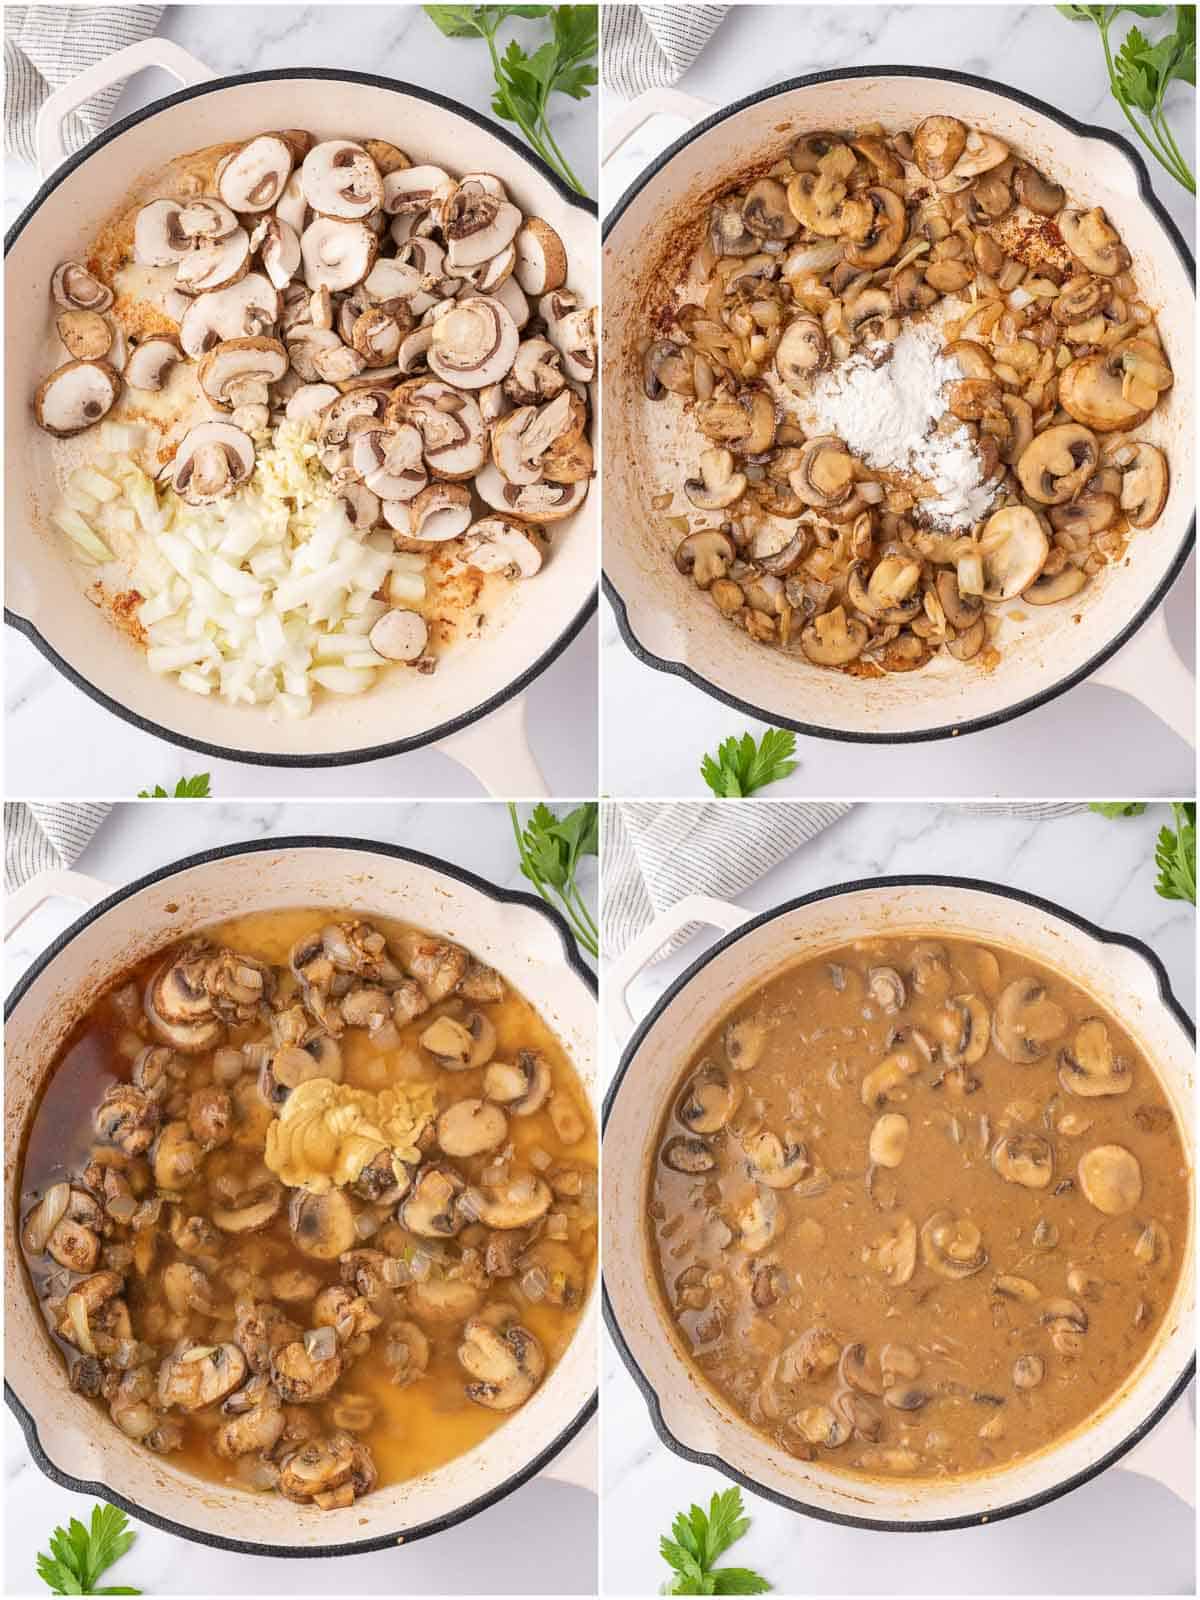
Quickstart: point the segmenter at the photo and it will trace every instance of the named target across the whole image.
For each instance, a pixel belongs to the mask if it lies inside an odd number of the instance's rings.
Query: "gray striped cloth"
[[[702,893],[731,901],[785,858],[852,809],[847,803],[752,802],[620,802],[606,807],[603,846],[603,954],[613,960],[659,913],[689,894]],[[1041,821],[1086,810],[1082,803],[1015,803],[962,805],[959,809],[982,815],[997,813]],[[683,945],[698,928],[694,923],[681,930],[654,958],[658,961]]]
[[[48,95],[103,58],[154,33],[163,8],[159,5],[100,6],[59,4],[50,6],[6,6],[4,14],[5,56],[5,146],[7,153],[33,164],[37,161],[34,137],[38,113]],[[124,84],[119,83],[91,97],[68,118],[63,131],[66,148],[73,153],[106,128]]]
[[[93,803],[6,803],[4,807],[5,857],[5,892],[12,892],[38,873],[72,866],[80,857],[111,808],[109,804]]]
[[[674,85],[685,74],[703,50],[731,7],[727,5],[650,5],[614,4],[604,5],[601,50],[602,85],[628,100],[652,88]]]

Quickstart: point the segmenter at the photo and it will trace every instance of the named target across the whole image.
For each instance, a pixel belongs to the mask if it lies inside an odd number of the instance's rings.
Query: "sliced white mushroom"
[[[587,479],[570,484],[561,484],[545,481],[529,485],[519,485],[508,482],[492,462],[483,467],[475,481],[476,491],[489,507],[507,516],[544,524],[552,524],[569,516],[584,502],[588,488]]]
[[[204,196],[183,205],[179,215],[179,227],[187,237],[195,243],[215,240],[231,235],[239,225],[238,219],[233,210],[219,199]]]
[[[315,145],[306,155],[301,168],[301,181],[308,204],[322,216],[344,220],[361,220],[380,209],[384,199],[384,184],[376,164],[362,146],[348,140],[328,140]]]
[[[220,289],[236,282],[248,272],[250,257],[249,234],[241,227],[228,236],[194,248],[177,264],[176,273],[178,285],[187,292],[194,294]]]
[[[114,340],[113,328],[105,318],[93,311],[70,310],[62,312],[56,320],[56,330],[69,355],[76,360],[100,360],[110,356]]]
[[[1037,514],[1026,506],[1009,506],[993,514],[985,524],[978,547],[983,566],[983,598],[990,603],[1012,600],[1036,580],[1044,565],[1049,551],[1049,542]]]
[[[294,159],[292,149],[283,138],[275,134],[264,134],[254,138],[235,152],[223,163],[217,187],[222,200],[236,212],[256,214],[271,209],[280,199],[293,169]]]
[[[120,394],[121,378],[106,362],[71,361],[58,368],[45,379],[35,393],[33,407],[36,420],[44,430],[56,437],[64,438],[78,433],[98,422],[109,412]]]
[[[460,388],[477,389],[502,380],[510,370],[520,342],[516,325],[506,308],[494,299],[478,294],[457,303],[434,323],[427,357],[429,366],[438,376]]]
[[[545,338],[535,337],[520,342],[510,371],[503,383],[504,394],[517,405],[531,405],[553,400],[561,393],[566,384],[559,352]]]
[[[425,652],[428,641],[428,627],[424,618],[416,612],[395,608],[384,613],[368,632],[368,640],[373,650],[390,660],[409,662],[419,659]]]
[[[503,572],[512,577],[532,577],[541,569],[543,558],[540,531],[531,526],[499,515],[480,519],[472,524],[461,540],[461,558],[462,562],[485,572]]]
[[[560,352],[567,375],[582,383],[589,383],[596,374],[597,348],[595,309],[580,307],[576,297],[564,290],[557,290],[543,296],[538,305],[539,312],[546,324],[548,338]]]
[[[425,461],[431,472],[448,480],[472,479],[488,457],[488,438],[480,408],[473,395],[442,382],[430,379],[407,384],[397,391],[397,414],[414,424],[421,432]]]
[[[130,387],[150,391],[162,390],[174,366],[183,359],[183,353],[176,339],[166,335],[154,335],[143,341],[129,354],[124,374],[125,381]]]
[[[267,406],[270,396],[270,385],[282,377],[289,364],[288,352],[278,340],[262,337],[225,340],[206,353],[199,363],[197,374],[201,389],[213,404],[224,411],[249,406]]]
[[[255,459],[254,443],[247,434],[232,424],[223,422],[205,422],[195,426],[185,435],[176,452],[172,468],[172,479],[175,491],[192,505],[209,504],[231,493],[251,475]]]
[[[460,267],[456,265],[454,269],[470,287],[481,293],[498,295],[502,287],[511,277],[516,260],[515,245],[511,243],[497,255],[472,267]]]
[[[380,308],[370,308],[355,317],[351,331],[350,343],[363,358],[368,367],[382,367],[393,363],[398,354],[402,336],[401,328],[396,319]]]
[[[452,267],[469,267],[491,260],[512,242],[522,221],[521,212],[503,195],[503,190],[498,194],[478,176],[472,175],[463,179],[442,206],[441,216],[442,228],[448,243],[448,255]]]
[[[182,228],[180,218],[184,206],[177,200],[157,199],[142,207],[135,219],[133,249],[135,261],[143,265],[155,267],[176,265],[188,255],[192,247],[193,240]]]
[[[280,294],[264,275],[250,272],[238,282],[226,288],[201,294],[189,305],[180,322],[180,342],[186,355],[197,360],[217,343],[230,339],[271,333],[279,314]]]
[[[113,291],[105,285],[81,263],[74,261],[59,263],[51,277],[51,296],[61,308],[104,312],[113,304]]]
[[[382,428],[365,429],[354,436],[352,447],[354,468],[369,488],[385,502],[413,500],[427,484],[427,474],[423,464],[421,436],[416,428],[407,423],[389,431]]]
[[[449,174],[442,169],[432,165],[417,165],[388,173],[383,180],[383,209],[390,215],[413,215],[429,209],[432,203],[450,192],[454,186]]]
[[[287,400],[285,415],[289,421],[303,422],[316,417],[339,398],[339,392],[332,384],[311,382],[302,384]]]
[[[512,412],[493,425],[491,439],[493,461],[509,483],[526,485],[535,483],[544,476],[543,457],[572,426],[571,402],[575,397],[565,389],[556,399],[541,407],[523,406]]]
[[[466,531],[471,521],[471,497],[469,489],[464,484],[445,482],[430,483],[413,499],[409,508],[411,537],[419,540],[439,542],[455,538]]]
[[[360,222],[346,222],[319,215],[302,233],[300,244],[305,280],[310,289],[326,288],[332,293],[343,292],[364,281],[372,270],[378,250],[378,241],[370,229]]]
[[[318,357],[327,352],[336,352],[345,348],[336,332],[331,329],[321,329],[308,322],[290,329],[286,336],[286,344],[292,367],[307,384],[323,381],[333,383],[335,379],[325,379],[317,364]]]
[[[516,259],[514,274],[518,284],[525,294],[535,299],[562,287],[566,281],[568,266],[566,252],[561,239],[555,230],[541,218],[529,217],[518,230],[515,241]]]
[[[299,235],[291,226],[276,215],[265,219],[257,225],[250,239],[252,251],[257,251],[262,268],[273,285],[280,290],[285,289],[300,270],[302,257]]]
[[[518,330],[523,329],[530,319],[531,313],[529,302],[513,276],[508,276],[494,292],[494,296],[509,312]]]

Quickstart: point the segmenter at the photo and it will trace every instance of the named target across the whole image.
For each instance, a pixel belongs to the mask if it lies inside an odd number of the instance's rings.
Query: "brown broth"
[[[1005,1467],[1081,1427],[1120,1392],[1155,1343],[1189,1248],[1190,1172],[1169,1101],[1150,1064],[1113,1012],[1058,973],[1010,950],[954,940],[867,939],[778,972],[722,1019],[694,1054],[662,1124],[648,1195],[650,1245],[664,1302],[686,1350],[719,1396],[787,1451],[831,1469],[906,1476],[960,1475]],[[1040,1060],[1017,1064],[1000,1053],[990,1021],[974,1032],[953,1001],[973,994],[993,1017],[1002,992],[1029,976],[1059,1010],[1061,1028],[1038,1013],[1047,1048]],[[1060,1052],[1076,1051],[1079,1023],[1100,1013],[1115,1059],[1130,1069],[1124,1092],[1083,1098],[1059,1080]],[[1122,1145],[1141,1167],[1141,1196],[1117,1215],[1099,1211],[1083,1194],[1078,1165],[1085,1152],[1103,1145]],[[904,984],[904,1004],[890,1013],[868,990],[869,971],[892,968]],[[993,1161],[1032,1177],[1028,1153],[1054,1162],[1046,1185],[1032,1188],[1000,1176]],[[672,1160],[713,1163],[698,1174],[673,1170],[662,1157],[678,1139],[700,1140],[708,1155],[677,1144]],[[961,1234],[923,1229],[940,1210],[967,1225]],[[871,1160],[872,1129],[882,1117],[906,1119],[881,1128],[876,1152],[897,1165]],[[904,1051],[908,1072],[878,1075],[879,1063]],[[923,946],[948,957],[943,978],[919,953]],[[727,1090],[737,1101],[720,1130],[699,1133],[728,1108]],[[778,1209],[769,1240],[756,1205]],[[916,965],[931,973],[925,995],[913,987]],[[709,1097],[705,1110],[694,1100],[698,1073]]]
[[[457,1359],[460,1323],[423,1327],[432,1344],[428,1369],[421,1379],[397,1388],[379,1351],[381,1328],[367,1353],[350,1362],[329,1399],[304,1406],[325,1434],[337,1430],[332,1411],[347,1394],[362,1396],[375,1408],[373,1421],[355,1434],[370,1448],[381,1485],[398,1483],[437,1468],[475,1446],[503,1424],[507,1414],[472,1403],[463,1392],[467,1377]],[[130,1080],[132,1055],[152,1038],[144,1022],[134,1034],[117,998],[132,983],[140,991],[164,957],[162,951],[122,977],[95,1005],[65,1043],[34,1114],[23,1157],[21,1210],[23,1219],[48,1187],[65,1179],[79,1185],[81,1172],[98,1143],[92,1115],[110,1084]],[[485,1007],[498,1035],[494,1059],[511,1059],[518,1049],[539,1051],[550,1065],[552,1093],[566,1097],[585,1118],[585,1137],[569,1146],[560,1141],[547,1110],[509,1121],[508,1139],[517,1165],[553,1171],[562,1162],[579,1169],[595,1191],[596,1139],[585,1092],[561,1043],[524,997],[506,983],[504,998]],[[342,1035],[343,1082],[373,1091],[405,1081],[437,1083],[440,1110],[462,1098],[482,1095],[483,1068],[444,1072],[418,1047],[418,1037],[444,1005],[400,1028],[400,1047],[380,1051],[362,1028]],[[577,1304],[561,1306],[527,1298],[514,1276],[489,1283],[480,1309],[506,1301],[541,1344],[549,1373],[575,1333],[595,1265],[594,1203],[573,1204],[555,1199],[550,1209],[569,1218],[569,1244],[581,1266],[584,1290]],[[300,937],[342,917],[325,911],[297,910],[248,915],[202,931],[207,939],[269,963],[286,965],[289,951]],[[322,1287],[342,1283],[338,1261],[318,1261],[298,1250],[289,1228],[286,1204],[269,1226],[251,1235],[222,1238],[223,1260],[262,1266],[265,1277],[294,1267],[317,1276]],[[219,1456],[211,1442],[222,1418],[219,1405],[174,1417],[185,1424],[183,1446],[170,1459],[201,1478],[245,1487],[236,1462]],[[161,1296],[160,1269],[176,1252],[162,1225],[160,1247],[152,1273],[144,1279],[131,1269],[125,1292],[136,1337],[144,1330]],[[209,1209],[205,1173],[224,1163],[231,1145],[212,1152],[180,1208],[185,1216]],[[34,1295],[42,1302],[58,1266],[47,1256],[23,1252]],[[187,1334],[208,1343],[231,1337],[231,1320],[192,1313]],[[185,1059],[188,1089],[213,1082],[210,1053]],[[495,1154],[458,1159],[455,1164],[469,1181],[476,1181]],[[77,1348],[55,1333],[52,1318],[43,1305],[47,1326],[68,1367],[80,1357]],[[409,929],[377,916],[370,921],[393,943]],[[230,1045],[263,1032],[258,1024],[230,1030]],[[281,1309],[304,1329],[306,1307],[281,1303]],[[417,1317],[403,1307],[404,1289],[398,1289],[393,1315]],[[97,1398],[98,1426],[111,1427],[106,1404]],[[219,1287],[221,1268],[209,1274]],[[408,1236],[417,1248],[430,1242]],[[158,1345],[160,1356],[174,1341]]]

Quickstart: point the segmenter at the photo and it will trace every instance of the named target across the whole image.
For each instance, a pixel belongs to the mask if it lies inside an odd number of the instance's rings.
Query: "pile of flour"
[[[910,474],[927,481],[935,489],[935,498],[922,500],[923,512],[938,526],[954,530],[980,521],[994,497],[995,489],[984,484],[979,457],[969,432],[960,425],[947,432],[936,432],[937,425],[947,412],[946,385],[965,376],[955,360],[944,355],[938,330],[929,324],[906,326],[891,345],[875,344],[819,377],[808,395],[806,432],[835,434],[861,461],[874,468]]]

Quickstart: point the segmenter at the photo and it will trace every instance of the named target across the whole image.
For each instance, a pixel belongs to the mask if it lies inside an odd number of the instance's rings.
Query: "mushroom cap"
[[[1064,410],[1078,422],[1096,432],[1111,432],[1135,427],[1145,420],[1152,408],[1138,403],[1125,396],[1121,360],[1117,351],[1099,351],[1080,357],[1065,368],[1059,377],[1059,400]]]
[[[378,250],[378,240],[369,227],[358,221],[344,221],[322,215],[315,218],[301,235],[300,245],[305,281],[310,289],[327,288],[332,294],[349,290],[366,279],[373,268]]]
[[[229,422],[203,422],[190,429],[178,446],[172,468],[172,479],[176,492],[191,504],[201,505],[210,503],[230,493],[249,478],[255,462],[255,448],[250,436]]]
[[[434,200],[449,194],[455,184],[448,173],[436,166],[425,164],[392,171],[385,175],[383,182],[383,209],[389,215],[408,215],[426,211]]]
[[[109,309],[113,303],[113,292],[81,263],[76,261],[59,263],[51,277],[51,294],[57,305],[64,309],[75,309],[102,312]]]
[[[34,395],[33,408],[38,425],[55,437],[65,438],[81,432],[103,418],[111,409],[121,392],[121,377],[107,362],[74,360],[59,367],[42,382]]]
[[[285,139],[276,134],[264,134],[251,139],[223,163],[217,187],[221,199],[236,212],[254,214],[270,210],[280,198],[291,174],[294,163],[293,151]]]
[[[384,199],[384,183],[376,164],[362,146],[352,141],[336,139],[315,144],[305,157],[301,169],[301,181],[306,200],[313,210],[326,217],[349,221],[362,220],[380,209]]]
[[[957,118],[941,115],[935,115],[923,119],[914,130],[912,137],[914,161],[925,177],[937,181],[947,177],[961,156],[966,142],[967,129]]]
[[[1011,600],[1032,584],[1042,570],[1049,552],[1049,541],[1036,513],[1026,506],[1009,506],[993,514],[984,526],[978,547],[983,563],[984,578],[983,599],[995,603]]]
[[[472,295],[458,302],[434,323],[427,357],[430,368],[439,377],[459,388],[478,389],[502,380],[512,367],[520,341],[516,325],[507,309],[496,298],[480,295]]]
[[[1042,504],[1055,505],[1071,500],[1078,494],[1096,470],[1099,462],[1098,444],[1092,432],[1077,422],[1048,427],[1036,435],[1022,453],[1017,464],[1017,475],[1022,487],[1030,498]]]
[[[373,650],[390,660],[411,662],[423,655],[428,644],[428,625],[420,613],[394,607],[378,619],[369,632],[368,640]]]
[[[1141,1168],[1136,1156],[1124,1147],[1114,1143],[1091,1148],[1080,1159],[1077,1170],[1083,1194],[1090,1204],[1106,1215],[1115,1216],[1130,1212],[1140,1201],[1143,1187]]]
[[[1147,528],[1159,519],[1166,502],[1169,485],[1167,461],[1162,451],[1146,442],[1136,442],[1127,449],[1128,460],[1123,455],[1120,505],[1131,525],[1138,528]]]
[[[223,341],[208,351],[200,361],[197,374],[200,385],[208,399],[222,410],[230,410],[237,405],[266,403],[268,387],[282,377],[289,365],[288,351],[278,340],[256,336]],[[250,399],[247,390],[258,391]]]

